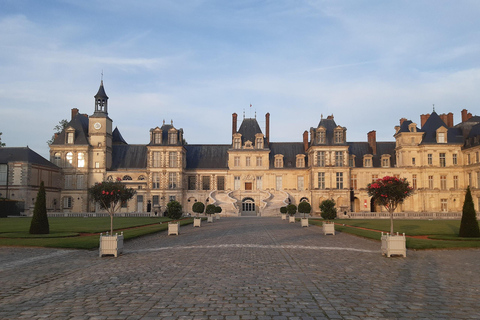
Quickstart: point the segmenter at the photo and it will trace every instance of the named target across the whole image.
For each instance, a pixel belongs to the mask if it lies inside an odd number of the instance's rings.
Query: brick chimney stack
[[[306,152],[308,148],[308,131],[304,131],[303,135],[303,139],[304,149]]]
[[[420,114],[421,120],[421,126],[422,128],[430,116],[430,114],[422,114],[421,116]]]
[[[443,114],[439,115],[442,120],[446,125],[448,128],[453,127],[453,113],[449,112],[451,113],[445,114]]]
[[[368,142],[372,150],[373,155],[376,155],[377,152],[376,147],[376,132],[377,131],[373,130],[369,132],[368,131],[367,137],[368,135]]]
[[[461,112],[462,116],[462,122],[464,122],[470,119],[471,117],[472,119],[472,114],[470,113],[468,113],[467,109],[463,109]]]
[[[270,113],[267,113],[265,116],[266,124],[265,135],[267,147],[268,147],[269,143],[269,135],[270,119]]]
[[[237,115],[238,114],[234,113],[232,115],[232,137],[233,135],[233,134],[237,133]]]
[[[77,114],[78,114],[79,110],[78,108],[72,108],[71,111],[71,120],[73,120]]]
[[[405,118],[401,118],[400,121],[400,126],[406,121],[408,120]]]

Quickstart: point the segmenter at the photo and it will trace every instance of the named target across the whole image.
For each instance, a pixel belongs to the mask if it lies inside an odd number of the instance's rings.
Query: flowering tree
[[[405,198],[409,197],[413,192],[413,188],[409,186],[408,181],[404,178],[398,178],[389,176],[385,176],[385,177],[378,179],[374,182],[367,185],[368,195],[372,197],[376,203],[385,207],[390,214],[391,223],[390,234],[393,234],[393,213],[396,209],[398,205],[403,202]]]
[[[90,195],[94,201],[99,203],[101,208],[106,210],[109,214],[111,219],[110,234],[113,235],[113,217],[115,213],[121,206],[121,204],[129,200],[133,197],[136,192],[132,188],[128,188],[117,179],[117,181],[108,181],[96,184],[88,189]]]

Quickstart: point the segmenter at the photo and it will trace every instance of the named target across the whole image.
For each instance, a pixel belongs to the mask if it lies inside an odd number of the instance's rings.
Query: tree
[[[136,192],[132,188],[128,188],[117,179],[117,181],[108,181],[96,184],[88,189],[88,192],[94,201],[99,203],[101,208],[106,210],[109,214],[111,219],[110,234],[113,235],[113,217],[116,211],[120,208],[122,203],[126,202],[132,198]]]
[[[293,204],[290,204],[286,206],[287,212],[290,216],[294,216],[295,215],[297,211],[297,207]]]
[[[215,209],[215,213],[221,213],[222,211],[222,207],[220,206],[216,206]]]
[[[3,133],[1,131],[0,133],[0,147],[4,147],[6,144],[1,142],[1,137]]]
[[[391,223],[390,232],[393,236],[393,213],[396,209],[399,204],[403,202],[405,198],[409,197],[413,192],[413,188],[409,186],[408,182],[405,178],[401,178],[386,176],[372,183],[367,184],[367,189],[368,195],[374,199],[374,202],[385,207],[390,214],[390,219]]]
[[[46,206],[46,194],[44,184],[44,182],[42,181],[38,192],[34,208],[33,216],[31,222],[29,233],[32,234],[49,234],[49,225]]]
[[[332,199],[329,199],[322,201],[319,206],[319,208],[321,211],[321,215],[323,219],[327,220],[331,220],[336,218],[337,216],[337,210],[335,206],[336,204],[334,200]]]
[[[182,206],[179,202],[174,200],[175,201],[170,201],[167,205],[167,217],[174,220],[181,218],[182,214]]]
[[[205,209],[205,205],[201,202],[195,202],[192,207],[193,213],[194,211],[197,215],[203,213]]]
[[[480,237],[480,231],[477,219],[473,201],[470,189],[468,185],[463,206],[462,212],[462,216],[459,233],[459,237]]]
[[[67,126],[69,122],[65,119],[61,119],[58,124],[53,129],[55,133],[54,134],[51,139],[47,141],[47,144],[50,145],[54,142],[55,138],[55,135],[57,135],[61,133]]]
[[[216,207],[214,204],[210,204],[206,206],[206,214],[210,215],[215,213]]]
[[[309,214],[311,211],[311,205],[306,201],[302,201],[304,202],[300,202],[298,206],[298,212],[303,213],[305,219],[305,214]]]
[[[287,212],[287,207],[286,206],[282,206],[281,208],[280,206],[280,213],[282,214],[286,214]]]

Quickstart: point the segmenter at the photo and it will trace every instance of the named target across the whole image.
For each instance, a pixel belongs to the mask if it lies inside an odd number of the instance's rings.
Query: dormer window
[[[233,142],[233,148],[236,149],[241,149],[241,136],[236,136],[238,137],[234,137]]]
[[[251,141],[247,141],[245,144],[245,148],[248,149],[253,149],[253,146]]]
[[[174,145],[177,144],[177,134],[176,130],[171,130],[169,133],[168,137],[169,141],[168,139],[170,145]]]
[[[303,155],[297,155],[296,158],[296,167],[299,168],[304,168],[305,166],[305,155],[301,154]]]
[[[154,144],[161,144],[162,142],[162,133],[160,132],[154,132],[153,136]]]
[[[373,156],[371,155],[365,155],[363,161],[364,168],[365,167],[372,167],[372,160]]]
[[[275,155],[275,157],[274,164],[275,168],[283,168],[284,165],[283,160],[284,156],[282,155]]]
[[[317,144],[325,144],[326,142],[326,132],[324,128],[319,128],[317,132]]]
[[[349,158],[349,167],[355,167],[355,155],[350,155]]]
[[[417,132],[417,128],[415,123],[412,123],[408,125],[409,132]]]
[[[345,138],[344,129],[340,127],[337,127],[334,132],[334,143],[338,144],[343,143],[345,142]]]
[[[437,143],[447,143],[447,135],[448,129],[444,127],[441,127],[437,129],[436,132]]]
[[[388,155],[382,155],[381,159],[382,167],[390,167],[390,157],[392,156]]]
[[[256,141],[255,145],[256,149],[263,149],[263,136],[261,135],[257,135],[256,137]]]

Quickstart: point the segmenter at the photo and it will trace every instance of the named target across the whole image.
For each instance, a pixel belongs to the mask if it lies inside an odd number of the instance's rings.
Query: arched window
[[[83,168],[85,165],[85,154],[83,153],[78,153],[77,159],[78,161],[78,166],[79,168]]]
[[[68,152],[66,155],[66,166],[68,167],[72,167],[73,165],[73,154],[72,152]]]
[[[132,180],[131,176],[127,175],[123,176],[122,180]]]
[[[145,180],[146,179],[145,176],[141,175],[138,177],[138,180]]]
[[[55,153],[54,156],[54,164],[60,167],[61,165],[61,154],[59,153]]]

